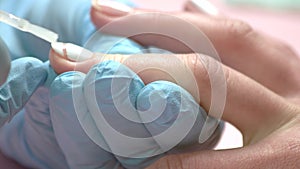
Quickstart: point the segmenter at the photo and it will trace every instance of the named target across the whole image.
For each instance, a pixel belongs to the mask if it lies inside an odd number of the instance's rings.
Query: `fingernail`
[[[78,61],[76,62],[84,61],[90,59],[93,55],[94,54],[90,51],[79,46],[69,43],[67,43],[55,42],[51,44],[52,49],[57,53],[63,56],[65,56],[72,61]]]
[[[191,11],[197,12],[201,12],[209,15],[215,16],[219,15],[219,11],[212,3],[207,0],[189,0],[187,3],[186,7]]]
[[[126,5],[115,1],[107,0],[93,0],[93,6],[97,8],[101,13],[105,13],[109,15],[116,16],[122,16],[127,15],[131,10],[132,12],[132,8]]]

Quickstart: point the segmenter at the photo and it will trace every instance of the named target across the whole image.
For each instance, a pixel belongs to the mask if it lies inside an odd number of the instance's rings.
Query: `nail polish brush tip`
[[[32,24],[28,21],[24,19],[20,18],[17,17],[11,14],[4,11],[0,10],[0,21],[13,27],[24,32],[28,32],[42,39],[51,43],[54,42],[56,42],[58,38],[58,34],[57,34],[54,32],[40,26]]]

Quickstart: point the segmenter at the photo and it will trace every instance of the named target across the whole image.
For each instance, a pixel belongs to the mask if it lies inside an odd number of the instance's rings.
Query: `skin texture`
[[[174,72],[180,66],[176,60],[180,60],[184,65],[183,70],[191,70],[196,80],[201,98],[199,104],[209,111],[211,96],[210,89],[210,83],[205,67],[210,66],[215,70],[222,69],[227,83],[227,98],[224,113],[222,118],[236,126],[242,132],[244,140],[244,148],[218,151],[206,151],[166,156],[148,168],[160,168],[178,169],[189,168],[296,168],[300,168],[300,129],[300,103],[299,98],[300,80],[297,76],[300,64],[299,57],[286,45],[270,37],[260,34],[243,22],[221,17],[213,17],[202,14],[186,11],[169,14],[191,22],[204,32],[212,42],[221,57],[222,63],[204,55],[199,55],[191,53],[190,49],[173,39],[157,35],[142,35],[130,37],[134,40],[144,45],[154,45],[180,54],[170,56],[166,55],[113,55],[95,54],[91,59],[80,62],[69,61],[66,56],[59,55],[52,50],[50,54],[50,62],[57,73],[73,70],[87,72],[89,68],[105,59],[113,60],[123,63],[137,73],[145,83],[162,79],[175,82],[173,78],[163,72],[157,70],[166,69]],[[117,13],[104,8],[100,10],[99,6],[94,6],[90,13],[94,22],[99,27],[122,16],[146,12],[139,9],[134,9],[128,13]],[[142,17],[133,21],[122,22],[123,26],[112,29],[108,33],[126,36],[126,28],[145,23],[152,23],[154,29],[163,29],[160,25],[168,21],[163,17]],[[179,84],[191,92],[191,88],[183,82]],[[155,66],[156,70],[139,71],[143,68],[149,68]],[[185,78],[180,73],[176,78]]]

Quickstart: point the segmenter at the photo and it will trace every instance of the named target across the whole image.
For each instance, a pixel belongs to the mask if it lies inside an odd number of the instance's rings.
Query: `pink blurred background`
[[[237,6],[228,5],[225,0],[208,0],[220,9],[221,12],[230,17],[243,20],[250,24],[254,28],[260,31],[278,38],[284,41],[294,47],[297,52],[300,53],[300,12],[292,11],[276,10],[266,9],[258,7],[257,8],[253,7]],[[142,8],[145,8],[158,10],[171,11],[182,10],[184,4],[187,0],[132,0]]]
[[[293,47],[298,54],[300,54],[300,12],[276,11],[270,9],[266,10],[262,8],[248,7],[235,6],[231,6],[225,3],[224,0],[209,0],[219,8],[221,12],[230,17],[243,20],[250,24],[253,28],[284,41]],[[171,11],[182,10],[184,4],[187,0],[132,0],[141,8],[153,9],[158,10]],[[232,125],[226,124],[224,133],[219,144],[218,143],[217,149],[233,148],[242,146],[242,138],[240,133]],[[6,158],[0,153],[0,168],[7,169],[17,169],[22,168],[18,164]]]

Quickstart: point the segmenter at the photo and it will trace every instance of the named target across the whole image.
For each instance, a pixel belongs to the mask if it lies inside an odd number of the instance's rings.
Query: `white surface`
[[[235,127],[228,123],[225,123],[224,133],[222,135],[220,140],[218,144],[218,145],[214,148],[218,150],[223,149],[229,149],[233,148],[242,147],[243,145],[242,135]]]

